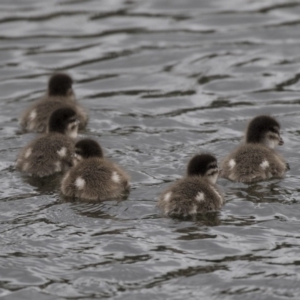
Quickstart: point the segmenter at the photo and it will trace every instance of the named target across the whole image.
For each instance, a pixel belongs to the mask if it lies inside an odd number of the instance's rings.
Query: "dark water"
[[[300,299],[300,257],[300,187],[299,138],[300,94],[300,1],[254,0],[126,0],[59,0],[2,0],[0,4],[0,141],[0,224],[0,299],[114,299],[118,300],[193,299]],[[59,195],[55,182],[33,182],[14,170],[13,163],[20,148],[33,138],[34,134],[20,134],[17,119],[22,110],[43,93],[49,75],[54,70],[67,71],[76,79],[75,90],[81,103],[90,110],[90,124],[82,135],[98,138],[107,155],[125,167],[132,177],[132,191],[127,201],[95,204],[65,202]],[[261,112],[275,115],[282,124],[285,145],[280,149],[292,168],[283,181],[275,180],[251,185],[237,184],[221,179],[219,183],[225,192],[227,203],[219,213],[208,214],[193,221],[182,221],[163,218],[156,209],[157,196],[170,182],[183,175],[188,159],[197,151],[211,151],[220,159],[239,143],[248,120]]]

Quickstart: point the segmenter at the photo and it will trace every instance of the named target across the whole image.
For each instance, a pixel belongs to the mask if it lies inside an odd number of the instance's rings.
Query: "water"
[[[185,299],[300,299],[299,285],[300,165],[298,158],[300,102],[299,91],[300,1],[276,0],[184,0],[102,0],[50,0],[46,2],[35,0],[2,0],[0,4],[0,112],[0,247],[0,299],[120,299],[124,300]],[[40,97],[53,70],[68,71],[76,81],[74,88],[79,100],[90,112],[89,127],[81,134],[99,139],[107,156],[120,163],[132,176],[132,190],[128,200],[121,202],[112,201],[96,204],[68,202],[61,198],[55,182],[32,181],[15,170],[13,164],[19,149],[33,138],[35,134],[20,134],[17,118],[24,108]],[[219,213],[213,213],[188,221],[163,218],[155,207],[159,193],[170,183],[184,174],[187,161],[197,151],[210,151],[221,159],[239,143],[248,120],[260,113],[272,114],[281,122],[284,145],[280,150],[290,164],[291,170],[283,180],[275,180],[249,185],[232,183],[221,178],[219,184],[226,194],[226,204]]]

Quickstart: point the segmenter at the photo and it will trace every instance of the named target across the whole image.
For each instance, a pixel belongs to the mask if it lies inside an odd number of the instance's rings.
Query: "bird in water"
[[[199,213],[203,213],[211,211],[215,211],[221,208],[224,202],[223,196],[216,184],[219,172],[219,170],[216,158],[210,154],[197,154],[189,161],[186,176],[176,182],[165,190],[159,197],[158,206],[165,215],[173,217],[186,217],[195,215]]]
[[[129,176],[118,165],[104,157],[102,148],[97,142],[91,139],[84,139],[77,142],[75,146],[75,166],[70,169],[63,177],[61,185],[61,191],[63,195],[73,198],[77,198],[95,201],[99,201],[113,199],[119,199],[123,198],[128,194],[130,186],[129,185]]]
[[[74,146],[74,140],[77,136],[78,126],[79,122],[75,110],[68,107],[60,108],[54,112],[52,114],[49,120],[48,128],[48,132],[37,138],[24,147],[19,154],[16,163],[16,168],[21,171],[33,176],[43,177],[67,170],[73,164]]]
[[[71,108],[76,111],[77,116],[80,122],[79,125],[79,129],[83,129],[86,125],[88,120],[88,116],[86,111],[76,101],[74,92],[72,87],[73,83],[72,78],[68,74],[62,73],[56,73],[50,77],[48,84],[48,90],[45,96],[44,96],[23,112],[20,120],[20,124],[23,130],[30,132],[36,132],[43,133],[47,131],[47,127],[49,118],[53,112],[59,108],[65,107],[67,106]]]
[[[238,147],[223,160],[221,165],[222,169],[221,176],[236,182],[240,182],[249,183],[268,179],[273,177],[282,178],[287,170],[289,170],[289,166],[282,157],[275,149],[276,146],[285,144],[280,134],[280,125],[276,119],[270,116],[265,115],[261,115],[252,119],[247,127],[244,144]]]

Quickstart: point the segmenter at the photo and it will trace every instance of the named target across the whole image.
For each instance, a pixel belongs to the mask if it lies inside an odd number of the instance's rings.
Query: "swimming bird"
[[[48,84],[48,90],[45,96],[44,96],[23,112],[20,120],[20,124],[23,129],[30,132],[38,132],[42,133],[47,131],[48,120],[52,113],[59,108],[63,107],[68,106],[76,111],[77,116],[80,122],[79,127],[81,130],[86,126],[88,118],[87,113],[76,101],[74,93],[72,86],[73,82],[72,78],[68,74],[62,73],[56,73],[50,77]]]
[[[163,192],[159,197],[158,206],[166,216],[186,217],[195,215],[199,213],[203,213],[220,209],[224,202],[223,196],[216,184],[219,172],[219,170],[216,158],[210,154],[197,154],[189,161],[186,176],[177,181]]]
[[[280,134],[280,125],[276,119],[267,115],[260,115],[251,120],[246,131],[245,140],[245,144],[238,147],[224,159],[221,165],[222,169],[221,176],[233,181],[249,183],[268,179],[274,177],[282,178],[289,167],[282,157],[274,148],[278,145],[283,145],[283,140]]]
[[[20,151],[16,163],[16,168],[21,171],[33,176],[43,177],[67,170],[73,164],[74,146],[75,143],[73,139],[77,138],[78,122],[76,112],[72,109],[68,107],[61,108],[53,112],[49,120],[48,128],[49,132],[42,135],[31,142]]]
[[[61,190],[62,194],[68,197],[77,198],[95,201],[99,201],[111,199],[118,199],[122,198],[128,194],[130,186],[129,185],[129,177],[118,165],[104,157],[102,148],[97,142],[91,139],[84,139],[77,142],[75,146],[75,155],[76,165],[67,172],[63,178],[61,185]]]

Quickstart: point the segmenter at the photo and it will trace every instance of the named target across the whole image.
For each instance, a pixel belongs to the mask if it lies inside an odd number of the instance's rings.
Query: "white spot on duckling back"
[[[264,160],[260,165],[260,167],[264,170],[270,166],[268,161],[266,160]]]
[[[196,201],[199,202],[203,202],[205,198],[204,195],[204,193],[200,192],[199,191],[195,198]]]
[[[24,172],[28,171],[29,167],[29,163],[24,163],[23,167],[23,171],[26,171]]]
[[[189,212],[190,215],[196,214],[197,212],[197,206],[198,205],[194,204]]]
[[[116,182],[114,183],[119,183],[121,179],[119,175],[115,170],[112,174],[112,178],[111,176],[112,181]]]
[[[75,182],[75,186],[80,190],[82,190],[85,186],[86,182],[85,181],[82,177],[78,177]]]
[[[169,193],[166,193],[163,199],[163,201],[168,202],[169,202],[172,194],[172,192],[167,192]]]
[[[228,162],[228,166],[231,168],[229,169],[233,169],[235,167],[236,163],[234,159],[232,159]]]
[[[27,158],[32,154],[32,148],[28,148],[25,152],[24,157]]]
[[[58,155],[63,158],[64,157],[66,156],[67,151],[66,147],[62,147],[61,149],[57,151]]]
[[[36,118],[37,114],[37,113],[35,109],[32,111],[31,112],[29,115],[29,119],[32,121]]]
[[[56,172],[60,172],[61,170],[61,163],[62,162],[58,161],[54,163],[55,169]]]

